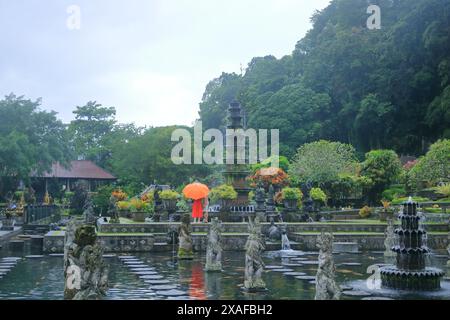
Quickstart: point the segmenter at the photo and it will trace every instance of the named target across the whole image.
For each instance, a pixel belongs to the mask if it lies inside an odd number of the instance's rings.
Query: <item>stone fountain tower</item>
[[[230,104],[228,111],[229,117],[229,124],[227,127],[225,142],[225,146],[226,154],[231,154],[231,151],[234,155],[233,164],[227,164],[227,155],[225,158],[226,169],[223,173],[226,183],[233,186],[238,194],[238,197],[233,205],[240,206],[246,205],[248,202],[248,194],[251,190],[248,185],[246,179],[250,172],[246,163],[246,158],[245,156],[246,152],[242,155],[237,152],[239,146],[245,149],[245,136],[241,140],[231,135],[236,134],[235,130],[244,129],[242,122],[242,110],[241,105],[235,101]],[[229,144],[229,141],[234,141],[234,143]]]
[[[420,224],[420,216],[417,211],[419,205],[411,200],[403,204],[403,210],[399,216],[401,227],[394,231],[398,238],[398,243],[391,249],[397,256],[396,266],[386,266],[380,269],[382,284],[385,287],[403,290],[412,290],[427,291],[440,289],[440,280],[444,275],[441,269],[426,267],[426,257],[430,251],[425,242],[426,232]]]

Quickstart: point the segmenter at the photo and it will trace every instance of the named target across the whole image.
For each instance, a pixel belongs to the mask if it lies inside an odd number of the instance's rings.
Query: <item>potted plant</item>
[[[131,218],[132,216],[130,210],[130,202],[126,201],[118,201],[117,203],[117,207],[119,212],[119,216],[122,217],[127,218]]]
[[[393,211],[391,208],[391,202],[387,200],[382,200],[381,202],[383,206],[383,208],[381,212],[380,213],[380,221],[387,221],[388,219],[392,219],[393,217],[394,212]]]
[[[293,210],[297,209],[298,205],[298,202],[302,200],[303,194],[299,188],[291,188],[287,187],[282,189],[281,194],[281,198],[283,201],[285,208],[289,210]]]
[[[170,214],[176,212],[177,208],[177,201],[180,196],[181,195],[177,192],[173,190],[164,190],[158,193],[163,203],[164,207],[168,212]]]
[[[3,212],[5,212],[5,218],[2,222],[2,226],[1,230],[6,231],[10,231],[14,230],[14,225],[13,212],[8,209],[7,209]]]
[[[134,198],[130,200],[130,210],[132,214],[134,222],[145,222],[145,219],[146,211],[148,207],[148,203],[147,203],[142,200],[137,198]]]
[[[233,186],[224,184],[225,185],[222,185],[212,189],[210,193],[211,200],[220,204],[221,208],[221,219],[224,220],[224,214],[228,212],[229,212],[231,206],[233,202],[233,201],[237,199],[237,193],[234,189]]]
[[[327,199],[327,197],[325,193],[319,188],[312,188],[310,191],[310,195],[312,200],[313,200],[315,205],[317,209],[320,209],[321,206],[326,205]]]
[[[365,219],[370,217],[372,213],[372,208],[371,208],[368,206],[364,206],[364,207],[360,209],[359,214],[359,216],[363,219]]]

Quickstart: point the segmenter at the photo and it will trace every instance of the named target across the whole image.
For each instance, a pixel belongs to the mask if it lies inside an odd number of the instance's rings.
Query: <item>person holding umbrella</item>
[[[194,223],[199,223],[201,218],[203,217],[203,207],[202,200],[208,196],[209,192],[209,188],[205,185],[198,182],[195,182],[188,185],[183,189],[183,193],[185,197],[194,200],[192,207],[192,216],[194,220]]]

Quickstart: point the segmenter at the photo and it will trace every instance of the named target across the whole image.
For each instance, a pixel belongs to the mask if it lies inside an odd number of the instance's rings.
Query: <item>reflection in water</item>
[[[190,283],[189,292],[189,296],[194,299],[199,300],[206,300],[207,298],[205,292],[204,277],[203,279],[204,271],[202,265],[200,262],[195,262],[192,266],[192,273]]]
[[[175,264],[172,263],[172,252],[163,253],[133,254],[147,265],[152,267],[173,285],[178,285],[179,290],[186,292],[186,296],[196,300],[211,299],[242,299],[246,300],[257,299],[295,299],[299,300],[308,299],[314,299],[315,285],[308,280],[298,279],[280,272],[266,270],[263,277],[268,289],[265,293],[245,294],[241,289],[244,276],[244,252],[224,252],[223,263],[223,272],[206,273],[203,269],[204,255],[200,254],[196,255],[193,261],[179,261]],[[0,300],[7,299],[63,299],[64,282],[63,271],[63,257],[56,257],[46,256],[42,258],[24,258],[0,280]],[[160,299],[147,283],[134,274],[115,257],[104,260],[109,266],[110,287],[106,299],[110,300],[151,299]],[[385,262],[383,253],[375,253],[367,252],[359,254],[338,254],[334,256],[337,267],[337,280],[339,284],[352,284],[358,279],[363,285],[368,277],[367,270],[368,266]],[[298,258],[282,256],[272,253],[267,253],[263,258],[266,265],[278,266],[291,269],[295,272],[303,272],[307,276],[315,276],[317,269],[316,265],[306,263],[302,265],[302,262],[313,262],[317,260],[317,255],[310,253],[302,253]],[[438,259],[434,258],[433,264],[439,267],[444,265],[447,259]],[[0,257],[17,255],[0,251]],[[358,262],[362,265],[347,265],[351,262]],[[441,296],[434,298],[441,299],[449,299],[448,294],[446,298]],[[345,297],[345,299],[360,299],[356,297]],[[414,298],[414,296],[408,296],[404,298]]]

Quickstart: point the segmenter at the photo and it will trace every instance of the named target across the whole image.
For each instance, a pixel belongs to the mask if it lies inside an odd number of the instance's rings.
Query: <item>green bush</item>
[[[303,194],[301,190],[297,188],[283,188],[282,191],[282,199],[285,200],[300,200],[303,198]]]
[[[159,191],[159,195],[162,200],[175,200],[179,198],[180,196],[181,195],[177,192],[173,190],[164,190],[160,192]]]
[[[409,200],[409,197],[399,197],[401,198],[397,198],[393,199],[392,204],[395,205],[399,205]],[[420,203],[423,202],[427,202],[431,201],[430,199],[421,197],[412,197],[413,201]]]
[[[312,188],[310,192],[310,195],[313,200],[316,201],[323,202],[321,203],[326,204],[327,200],[327,196],[326,195],[322,190],[323,189],[317,188]]]
[[[404,186],[400,185],[394,185],[396,186],[392,186],[384,191],[383,191],[382,195],[382,199],[388,200],[391,201],[395,199],[395,198],[402,197],[406,196],[406,191]]]
[[[226,184],[213,188],[210,192],[210,196],[213,202],[220,200],[235,200],[237,197],[237,193],[231,185],[224,185]]]
[[[434,188],[435,191],[440,194],[447,198],[448,197],[450,197],[450,183],[447,183],[440,186]]]

